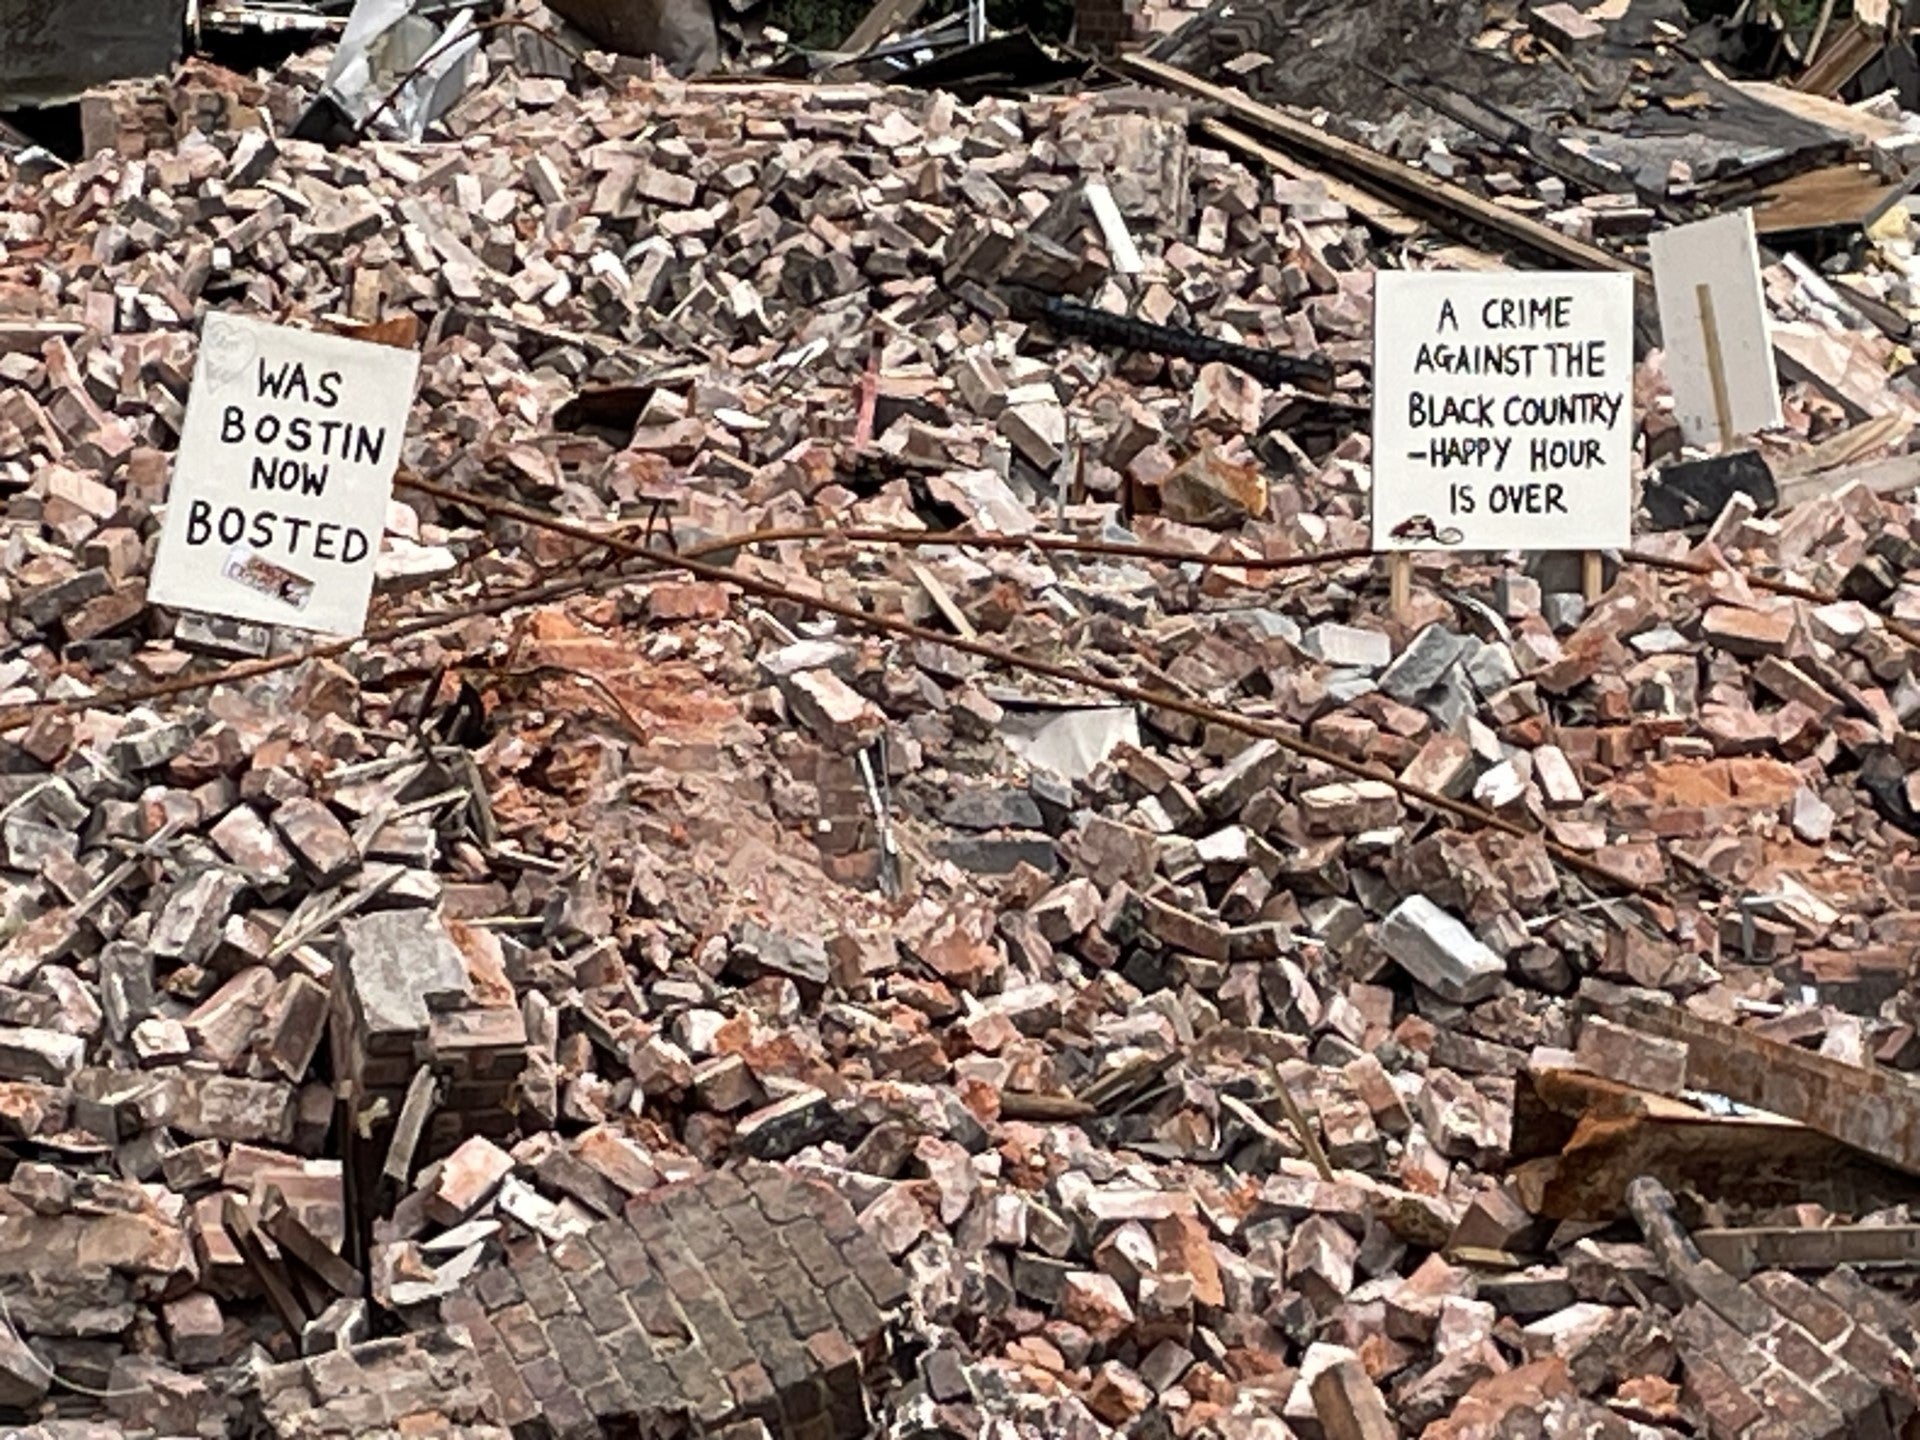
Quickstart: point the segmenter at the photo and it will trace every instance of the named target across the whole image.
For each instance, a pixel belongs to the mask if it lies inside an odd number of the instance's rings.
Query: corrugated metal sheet
[[[0,0],[0,108],[51,103],[72,99],[91,86],[111,80],[166,72],[180,60],[187,0]]]

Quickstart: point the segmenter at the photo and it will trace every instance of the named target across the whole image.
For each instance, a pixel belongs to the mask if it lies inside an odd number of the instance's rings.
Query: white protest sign
[[[1633,281],[1626,273],[1381,273],[1375,279],[1372,541],[1376,551],[1446,548],[1481,550],[1597,550],[1627,545],[1631,527]]]
[[[346,636],[361,634],[419,363],[416,352],[299,330],[215,312],[205,319],[149,597],[157,605]]]
[[[1683,438],[1691,445],[1730,444],[1735,437],[1781,423],[1778,383],[1759,268],[1758,250],[1751,211],[1741,211],[1652,234],[1649,245],[1664,346],[1664,364]]]

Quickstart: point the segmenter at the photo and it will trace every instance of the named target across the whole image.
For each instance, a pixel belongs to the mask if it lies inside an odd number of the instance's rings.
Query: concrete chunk
[[[161,959],[184,963],[197,963],[205,959],[218,941],[231,908],[248,884],[245,875],[224,867],[210,867],[183,881],[173,890],[154,925],[149,944],[152,954]]]
[[[1262,738],[1242,750],[1226,763],[1198,792],[1195,798],[1209,819],[1219,820],[1233,815],[1274,777],[1286,757],[1276,741]]]
[[[37,1082],[55,1085],[65,1083],[79,1070],[85,1059],[85,1041],[80,1037],[45,1029],[0,1027],[0,1079]]]
[[[1311,627],[1303,636],[1301,648],[1309,654],[1336,668],[1375,672],[1387,666],[1392,660],[1391,639],[1383,632],[1330,622]]]
[[[51,1372],[9,1323],[0,1321],[0,1404],[12,1409],[32,1409],[46,1398],[51,1381]]]
[[[1400,1432],[1389,1416],[1384,1398],[1357,1355],[1348,1353],[1316,1375],[1309,1386],[1315,1412],[1329,1440],[1396,1440]]]
[[[272,823],[287,845],[299,858],[320,885],[332,885],[346,878],[359,864],[360,857],[346,828],[325,805],[308,797],[299,797],[283,803],[273,814]]]
[[[826,1095],[816,1088],[809,1086],[790,1096],[753,1112],[742,1119],[736,1131],[736,1143],[743,1152],[757,1159],[785,1159],[821,1137],[832,1118],[832,1106]]]
[[[1444,999],[1465,1004],[1487,998],[1496,991],[1506,972],[1505,964],[1460,921],[1422,895],[1409,896],[1382,922],[1377,936],[1381,948],[1408,973]]]
[[[351,1008],[371,1040],[384,1035],[425,1033],[435,1012],[460,1007],[470,996],[470,983],[464,960],[438,916],[392,910],[347,921],[341,927],[342,979]]]
[[[425,1201],[428,1218],[440,1225],[451,1226],[465,1220],[489,1200],[513,1168],[513,1157],[484,1137],[476,1135],[468,1138],[444,1161],[437,1182]]]
[[[1410,703],[1437,684],[1461,658],[1468,647],[1469,641],[1436,623],[1421,630],[1380,677],[1379,686],[1384,693],[1404,703]]]
[[[1595,1015],[1585,1020],[1575,1051],[1576,1062],[1588,1072],[1637,1089],[1663,1095],[1678,1095],[1687,1085],[1687,1046],[1679,1041],[1643,1034]]]
[[[886,715],[829,669],[809,669],[795,674],[781,686],[796,717],[837,753],[850,753],[869,744],[886,729]]]
[[[806,991],[818,994],[829,982],[829,962],[825,946],[817,939],[778,932],[751,921],[742,921],[733,934],[728,969],[748,982],[764,974],[782,975],[792,979]]]

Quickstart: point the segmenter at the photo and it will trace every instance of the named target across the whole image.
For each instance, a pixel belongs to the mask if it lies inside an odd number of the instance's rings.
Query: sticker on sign
[[[1631,526],[1633,278],[1622,273],[1394,273],[1376,275],[1375,303],[1372,534],[1374,549],[1593,550],[1626,546]]]
[[[415,352],[299,330],[215,312],[204,323],[150,594],[157,605],[340,635],[358,635],[364,627],[385,516],[414,390],[419,358]]]

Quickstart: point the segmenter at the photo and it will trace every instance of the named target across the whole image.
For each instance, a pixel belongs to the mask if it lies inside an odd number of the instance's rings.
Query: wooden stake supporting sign
[[[1732,448],[1735,436],[1723,348],[1720,343],[1711,286],[1703,282],[1695,286],[1696,306],[1704,345],[1718,440],[1723,451]]]
[[[1408,551],[1393,551],[1386,556],[1389,584],[1389,606],[1391,618],[1396,621],[1404,620],[1410,607],[1411,591],[1412,556]]]

